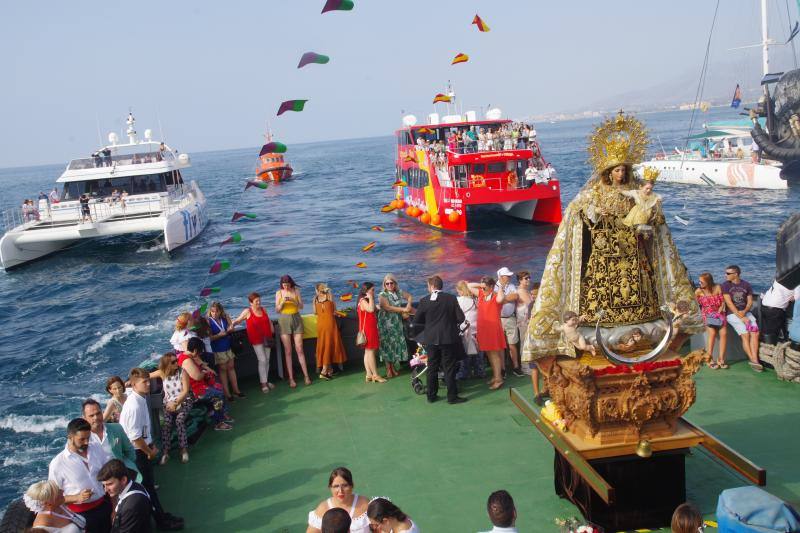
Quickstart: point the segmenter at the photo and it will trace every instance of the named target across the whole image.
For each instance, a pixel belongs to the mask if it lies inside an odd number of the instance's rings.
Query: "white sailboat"
[[[750,133],[751,124],[750,120],[713,122],[705,125],[705,131],[688,137],[687,149],[680,151],[677,147],[671,154],[663,151],[641,165],[655,168],[660,171],[659,181],[666,182],[709,186],[760,189],[787,189],[787,181],[781,177],[781,164],[775,161],[763,160],[750,150],[753,143]],[[769,73],[769,46],[775,44],[768,36],[766,0],[761,0],[762,24],[762,41],[759,45],[762,49],[762,68],[764,76]]]
[[[128,143],[120,144],[116,133],[110,133],[108,139],[110,144],[97,150],[91,158],[72,160],[56,182],[63,187],[60,193],[25,207],[5,210],[2,215],[6,232],[0,240],[0,265],[8,270],[62,249],[82,240],[124,234],[163,233],[165,250],[171,251],[194,239],[207,225],[206,199],[195,181],[185,184],[180,170],[190,166],[189,155],[176,153],[163,142],[154,141],[150,130],[145,131],[143,140],[137,139],[134,116],[130,113],[127,120]]]

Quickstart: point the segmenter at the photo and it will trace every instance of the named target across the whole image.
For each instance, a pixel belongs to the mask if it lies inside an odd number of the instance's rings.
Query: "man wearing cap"
[[[518,298],[517,289],[515,285],[511,282],[513,272],[505,266],[496,271],[499,283],[495,286],[495,291],[503,289],[505,296],[505,302],[502,307],[501,312],[501,321],[507,342],[512,365],[512,372],[515,376],[520,377],[525,376],[520,367],[519,352],[517,345],[519,341],[518,327],[516,317],[516,302]]]

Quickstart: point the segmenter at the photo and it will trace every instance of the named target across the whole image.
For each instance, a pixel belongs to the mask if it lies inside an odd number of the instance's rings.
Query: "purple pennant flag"
[[[314,63],[317,64],[325,64],[329,62],[330,57],[322,54],[318,54],[314,52],[306,52],[302,56],[297,68],[301,68],[306,65]]]
[[[254,187],[262,189],[267,189],[268,185],[266,182],[258,181],[248,180],[246,185],[245,190],[249,189],[250,187]]]
[[[212,266],[209,271],[210,274],[216,274],[220,272],[224,271],[230,268],[230,263],[227,261],[216,261]]]
[[[278,110],[277,115],[279,116],[287,111],[292,111],[299,112],[304,110],[304,105],[309,100],[305,99],[299,99],[297,100],[288,100],[281,103]]]
[[[238,220],[243,218],[248,219],[254,219],[256,218],[256,214],[252,213],[247,213],[235,212],[232,217],[231,222],[235,222]]]

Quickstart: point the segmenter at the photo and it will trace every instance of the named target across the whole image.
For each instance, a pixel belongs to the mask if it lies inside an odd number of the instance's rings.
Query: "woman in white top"
[[[307,533],[321,533],[322,517],[329,508],[340,508],[346,510],[351,518],[350,533],[371,533],[370,524],[367,514],[368,499],[353,493],[354,486],[351,472],[346,467],[338,467],[331,472],[328,485],[331,491],[332,497],[322,501],[315,510],[309,512]]]
[[[372,531],[384,533],[420,533],[418,526],[404,513],[387,498],[379,497],[373,499],[368,506],[367,514]]]
[[[176,319],[174,332],[170,339],[170,343],[176,352],[184,352],[186,349],[186,343],[189,338],[196,336],[196,334],[189,329],[189,325],[191,318],[191,314],[188,312],[182,312]]]
[[[527,336],[528,325],[530,318],[530,311],[538,293],[538,284],[532,286],[530,273],[526,271],[520,271],[516,275],[518,281],[516,313],[521,348]],[[531,364],[530,367],[534,397],[534,401],[539,405],[543,405],[543,396],[540,390],[539,383],[539,373],[538,368],[535,364]]]
[[[485,364],[483,357],[480,353],[477,342],[477,303],[475,298],[468,286],[466,281],[461,280],[456,284],[457,295],[457,300],[461,309],[465,316],[465,321],[469,324],[462,336],[462,341],[467,357],[459,363],[459,371],[457,375],[457,379],[468,379],[469,377],[484,378]]]
[[[55,481],[49,480],[35,483],[29,487],[23,498],[26,505],[31,511],[37,513],[32,527],[50,532],[73,533],[83,533],[86,523],[83,517],[71,511],[64,506],[65,500],[62,490]]]

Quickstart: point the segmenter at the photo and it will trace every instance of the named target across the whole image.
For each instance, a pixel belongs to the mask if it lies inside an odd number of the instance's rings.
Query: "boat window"
[[[474,164],[472,168],[472,173],[475,174],[484,174],[485,172],[485,165],[483,164]]]
[[[450,167],[451,173],[451,178],[454,183],[456,187],[467,187],[467,174],[468,174],[466,165],[457,165]]]
[[[506,167],[505,162],[497,162],[488,164],[487,173],[493,174],[494,173],[500,173],[505,172]]]
[[[170,172],[135,176],[130,176],[71,182],[65,183],[63,196],[63,200],[76,200],[83,194],[88,194],[94,197],[110,197],[115,189],[119,192],[125,191],[130,195],[164,192],[168,183],[172,181]]]

